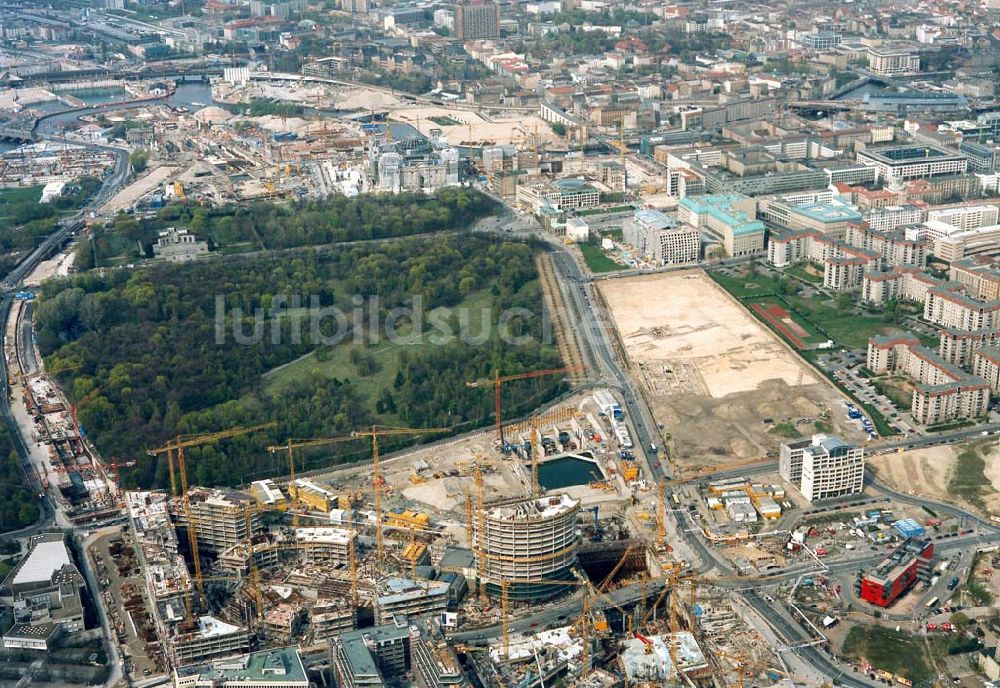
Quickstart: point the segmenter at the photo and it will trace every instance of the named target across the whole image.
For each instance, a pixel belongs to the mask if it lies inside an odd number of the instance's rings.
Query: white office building
[[[826,435],[814,435],[813,437],[786,443],[781,446],[779,468],[782,477],[798,489],[806,500],[811,502],[860,493],[863,489],[864,473],[864,448],[843,443],[839,438]]]

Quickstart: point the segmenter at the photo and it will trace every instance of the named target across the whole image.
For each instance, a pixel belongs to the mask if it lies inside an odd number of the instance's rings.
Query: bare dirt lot
[[[867,463],[877,471],[879,479],[898,491],[918,495],[947,502],[958,502],[969,508],[978,509],[978,505],[972,504],[956,495],[950,484],[959,465],[959,455],[967,449],[967,445],[935,447],[891,453],[880,456],[871,456]],[[981,455],[985,462],[980,496],[983,506],[992,513],[1000,509],[1000,445],[981,447]]]
[[[956,465],[957,449],[951,446],[938,446],[929,448],[890,453],[879,456],[869,456],[868,462],[877,472],[879,479],[900,492],[923,495],[931,498],[948,499],[948,483]]]
[[[789,423],[802,435],[811,435],[820,416],[825,410],[835,433],[849,440],[862,440],[860,428],[846,421],[841,396],[700,270],[605,281],[600,284],[634,374],[643,386],[657,421],[664,424],[666,432],[680,435],[671,439],[671,455],[682,462],[694,459],[701,465],[757,457],[776,449],[783,438],[767,431],[775,424]]]

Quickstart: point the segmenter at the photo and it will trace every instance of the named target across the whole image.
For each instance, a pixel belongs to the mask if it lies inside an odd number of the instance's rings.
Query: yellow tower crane
[[[383,485],[380,468],[378,438],[384,436],[417,435],[431,433],[447,432],[452,428],[407,428],[373,425],[368,429],[355,431],[348,435],[336,437],[297,441],[289,440],[286,445],[268,447],[269,451],[288,450],[290,458],[293,450],[299,448],[317,446],[366,438],[370,438],[372,445],[373,479],[375,510],[376,553],[378,564],[384,563],[384,542],[382,509]],[[297,513],[297,497],[293,505],[293,511]]]
[[[539,429],[537,420],[533,418],[531,425],[531,434],[530,438],[531,446],[531,496],[537,498],[540,491],[538,477],[538,470],[539,462],[545,452],[541,442],[541,434]]]
[[[585,366],[578,365],[544,370],[532,371],[505,376],[501,376],[499,369],[495,370],[494,377],[467,382],[466,386],[470,388],[477,388],[492,384],[494,389],[495,420],[496,438],[501,441],[503,437],[501,423],[501,384],[508,382],[518,380],[535,378],[562,373],[571,373],[585,370]]]
[[[256,617],[259,625],[263,618],[265,601],[260,586],[260,580],[259,573],[254,554],[252,534],[251,511],[252,507],[248,503],[244,505],[245,524],[247,536],[247,545],[249,564],[249,587],[250,593],[254,600],[256,607]]]
[[[174,474],[174,458],[175,454],[181,482],[181,495],[187,526],[188,539],[194,567],[195,580],[200,595],[204,595],[201,570],[201,564],[197,541],[196,526],[192,517],[188,492],[188,484],[185,459],[185,448],[199,446],[276,427],[278,423],[270,422],[253,426],[233,428],[225,431],[185,437],[179,436],[165,445],[147,452],[150,456],[157,456],[166,453],[168,460],[172,495],[177,497],[177,486]]]
[[[335,437],[299,440],[288,439],[284,445],[272,445],[266,448],[272,454],[282,450],[287,451],[287,455],[289,470],[289,485],[295,482],[295,472],[294,449],[314,447],[349,441],[356,439],[353,435]],[[298,489],[295,489],[295,494],[291,495],[292,523],[293,527],[299,527],[300,507],[298,496]]]

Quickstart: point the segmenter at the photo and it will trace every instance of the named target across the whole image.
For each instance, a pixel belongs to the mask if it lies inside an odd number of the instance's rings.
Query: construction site
[[[673,461],[680,471],[708,464],[765,457],[776,450],[781,437],[770,431],[777,425],[827,419],[834,434],[851,439],[860,438],[859,429],[831,411],[842,403],[840,395],[700,270],[687,271],[603,281],[598,292],[616,328],[619,348],[661,428]],[[671,436],[683,427],[685,442],[673,442]]]
[[[92,447],[80,429],[74,406],[70,405],[61,389],[38,363],[31,342],[31,315],[34,304],[31,300],[17,299],[14,303],[5,338],[4,354],[11,380],[8,389],[12,411],[24,427],[32,428],[27,442],[34,482],[56,499],[71,522],[75,524],[93,523],[117,516],[121,513],[115,497],[119,464],[108,467],[99,461]],[[18,346],[19,338],[22,344],[27,340],[29,346]]]
[[[184,450],[270,429],[268,424],[179,439],[149,452],[169,465],[172,490],[115,492],[129,519],[123,533],[100,538],[94,549],[125,665],[135,679],[161,672],[189,673],[233,655],[250,656],[299,644],[304,665],[356,680],[373,671],[379,680],[421,679],[424,685],[466,685],[471,671],[489,686],[533,685],[563,677],[577,685],[614,685],[618,673],[637,683],[670,676],[700,687],[777,667],[764,639],[740,627],[739,617],[667,542],[667,492],[649,482],[632,454],[623,412],[609,391],[578,395],[527,420],[397,455],[379,456],[379,441],[399,435],[432,435],[434,430],[375,427],[346,436],[274,445],[269,451],[289,459],[288,479],[257,481],[238,490],[189,486]],[[330,473],[295,474],[304,454],[345,441],[370,441],[373,460]],[[500,375],[487,383],[503,386]]]

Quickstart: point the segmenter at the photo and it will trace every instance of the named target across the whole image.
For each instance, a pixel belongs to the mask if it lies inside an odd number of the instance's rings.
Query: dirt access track
[[[822,412],[827,409],[834,432],[849,441],[862,441],[863,430],[847,420],[839,393],[792,352],[741,305],[699,269],[663,274],[601,281],[600,290],[609,309],[630,366],[630,372],[643,389],[655,418],[671,436],[668,446],[672,456],[682,469],[761,457],[777,449],[783,438],[767,432],[774,423],[791,423],[803,435],[811,435]]]

